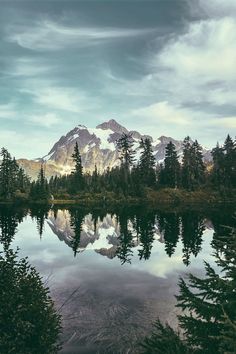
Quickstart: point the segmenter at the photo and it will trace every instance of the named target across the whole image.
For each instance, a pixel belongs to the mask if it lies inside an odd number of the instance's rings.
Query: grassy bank
[[[96,193],[87,193],[83,192],[75,195],[63,194],[55,195],[54,199],[44,200],[35,200],[29,199],[27,195],[19,196],[10,200],[0,200],[0,204],[29,205],[33,204],[35,205],[39,204],[56,205],[70,205],[93,206],[102,206],[106,205],[111,206],[134,205],[147,204],[153,207],[159,207],[164,205],[173,206],[204,206],[227,205],[229,204],[236,205],[236,192],[235,190],[219,192],[208,190],[189,191],[178,189],[169,189],[162,189],[158,190],[146,189],[141,196],[125,196],[122,194],[116,194],[112,192]]]

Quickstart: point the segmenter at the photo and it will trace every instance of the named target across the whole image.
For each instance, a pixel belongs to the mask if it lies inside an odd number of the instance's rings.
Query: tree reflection
[[[165,245],[165,250],[168,256],[170,257],[174,254],[178,241],[180,234],[180,225],[181,221],[180,216],[176,213],[160,213],[158,216],[158,224],[160,232],[163,234]]]
[[[74,234],[73,238],[71,242],[71,246],[74,252],[74,256],[75,258],[77,253],[80,245],[80,241],[81,237],[82,227],[84,220],[85,215],[84,214],[81,209],[70,209],[70,224]]]
[[[133,236],[131,231],[128,226],[129,217],[127,211],[122,211],[117,218],[120,228],[120,233],[118,238],[119,240],[119,244],[117,248],[116,254],[119,259],[121,260],[121,264],[127,263],[131,263],[131,259],[133,255],[133,251],[132,249],[134,245],[133,240]]]
[[[22,209],[15,209],[9,206],[5,206],[2,208],[0,208],[0,242],[2,243],[4,251],[6,251],[9,247],[14,238],[15,233],[16,235],[18,224],[23,221],[24,216],[26,216],[27,212],[26,210]]]
[[[146,260],[150,258],[153,245],[155,229],[155,213],[151,211],[144,214],[138,215],[137,216],[136,228],[138,233],[140,242],[140,246],[142,247],[138,252],[140,260],[142,259]]]
[[[182,229],[181,236],[183,244],[183,251],[182,249],[183,254],[182,259],[183,257],[183,262],[187,267],[190,263],[190,257],[192,253],[195,257],[196,257],[201,250],[202,238],[203,233],[205,229],[204,220],[202,216],[195,212],[190,211],[192,212],[187,212],[183,214],[181,219],[182,221]]]
[[[31,217],[36,220],[36,225],[38,233],[41,239],[43,234],[45,223],[45,219],[47,219],[50,208],[47,206],[40,206],[42,205],[38,206],[31,207],[30,212]]]

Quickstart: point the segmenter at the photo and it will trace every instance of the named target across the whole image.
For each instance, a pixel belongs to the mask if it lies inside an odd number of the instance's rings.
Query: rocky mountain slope
[[[148,136],[135,131],[129,131],[113,119],[110,120],[99,125],[95,128],[89,128],[83,125],[79,125],[63,136],[55,143],[47,155],[41,158],[32,161],[24,159],[17,160],[29,175],[35,178],[38,172],[41,163],[45,162],[47,176],[58,174],[58,175],[70,173],[73,167],[73,162],[71,157],[76,142],[77,142],[81,153],[84,170],[90,172],[94,170],[95,164],[100,172],[101,172],[108,168],[111,168],[119,164],[119,158],[116,143],[123,133],[131,133],[134,143],[134,148],[136,151],[136,157],[138,160],[139,152],[139,140]],[[176,146],[177,154],[181,157],[183,150],[183,142],[174,139],[170,137],[161,136],[157,139],[148,135],[151,141],[156,160],[159,163],[163,162],[165,155],[165,149],[170,140]],[[204,156],[206,160],[210,160],[210,153],[208,150],[204,150]]]

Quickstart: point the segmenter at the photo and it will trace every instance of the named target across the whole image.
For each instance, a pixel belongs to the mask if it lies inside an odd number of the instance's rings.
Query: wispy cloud
[[[131,38],[141,36],[150,33],[154,29],[139,29],[104,27],[70,27],[55,22],[43,20],[35,23],[31,26],[22,24],[18,25],[10,26],[8,30],[8,34],[6,38],[9,42],[14,42],[24,48],[40,51],[48,50],[51,51],[63,49],[70,46],[77,47],[99,44],[105,41],[119,39]]]
[[[33,124],[48,128],[53,126],[57,126],[61,121],[60,117],[54,113],[44,113],[46,114],[42,114],[29,116],[28,120]]]
[[[43,58],[37,58],[22,57],[18,58],[15,58],[8,63],[8,69],[2,72],[11,76],[30,77],[37,76],[46,75],[50,72],[52,72],[53,68],[48,63],[44,65],[44,61]]]
[[[157,124],[164,123],[168,125],[170,124],[181,125],[179,126],[190,124],[193,118],[190,112],[186,109],[181,108],[181,107],[172,106],[166,101],[162,101],[164,102],[159,102],[148,106],[137,109],[131,111],[131,115],[134,116],[146,118]]]
[[[37,83],[34,82],[34,87],[30,90],[24,88],[20,90],[22,93],[26,93],[32,96],[34,102],[42,106],[56,110],[68,111],[69,112],[78,113],[82,111],[89,101],[88,97],[82,92],[78,89],[74,88],[74,89],[66,87],[47,86],[47,80],[42,86],[37,88]],[[39,83],[40,86],[40,80]]]
[[[14,104],[12,103],[7,103],[9,104],[4,104],[0,105],[0,119],[14,119],[16,116],[16,109]]]

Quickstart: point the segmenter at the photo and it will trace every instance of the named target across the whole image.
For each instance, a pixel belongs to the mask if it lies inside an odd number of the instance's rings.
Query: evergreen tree
[[[130,170],[134,163],[134,156],[135,152],[133,149],[133,139],[131,135],[123,133],[122,135],[117,142],[117,145],[120,156],[121,166],[119,170],[119,174],[118,185],[125,195],[129,194],[131,182],[131,175]]]
[[[75,193],[82,190],[84,187],[83,169],[81,157],[78,146],[78,145],[77,141],[74,148],[74,154],[73,152],[72,156],[75,166],[75,168],[72,174],[72,189]]]
[[[203,160],[202,148],[200,144],[199,144],[197,140],[196,139],[192,145],[193,172],[194,174],[194,187],[198,187],[204,183],[205,181],[205,166]]]
[[[213,166],[212,175],[213,185],[217,187],[217,188],[223,185],[224,184],[225,176],[224,157],[224,150],[219,145],[219,143],[218,142],[216,146],[211,152],[213,160]]]
[[[47,200],[48,199],[50,194],[49,192],[49,188],[47,180],[45,177],[45,174],[43,164],[42,164],[40,168],[40,169],[36,183],[35,181],[31,184],[30,197],[33,199],[43,200]]]
[[[98,192],[99,190],[99,177],[97,169],[97,167],[95,164],[95,168],[92,175],[91,182],[92,191],[94,192]]]
[[[179,186],[180,180],[180,164],[178,160],[177,153],[175,147],[175,145],[170,141],[166,147],[165,157],[164,162],[164,167],[162,173],[161,182],[165,185],[171,188],[176,188]]]
[[[203,161],[202,147],[201,147],[196,139],[194,143],[192,142],[189,136],[184,139],[183,146],[183,154],[182,177],[182,186],[188,190],[193,190],[198,187],[205,182],[205,167]]]
[[[18,259],[18,254],[11,249],[7,249],[4,253],[0,252],[0,301],[1,305],[0,310],[0,352],[3,354],[11,353],[12,354],[57,354],[60,348],[58,344],[61,330],[61,316],[57,313],[52,300],[49,294],[49,289],[44,287],[41,277],[34,267],[29,264],[27,258]]]
[[[125,168],[126,172],[127,171],[133,166],[134,160],[134,156],[135,152],[133,149],[133,145],[134,145],[132,136],[129,134],[123,133],[121,137],[118,139],[117,144],[118,150],[120,154],[121,165]]]
[[[16,182],[17,166],[16,161],[12,159],[10,153],[4,148],[2,148],[1,153],[2,161],[0,167],[0,188],[1,196],[8,199],[12,197],[14,193],[16,186]]]
[[[236,144],[229,135],[228,135],[225,140],[223,148],[225,156],[224,157],[225,178],[225,186],[229,188],[236,186]]]
[[[192,152],[193,152],[192,148],[192,144],[191,140],[189,136],[188,136],[184,139],[183,146],[183,155],[182,174],[182,183],[183,187],[189,190],[192,190],[194,187],[194,178],[193,159]]]
[[[152,141],[148,138],[144,138],[146,139],[141,139],[140,144],[141,153],[139,162],[138,166],[140,173],[140,178],[143,184],[149,187],[153,187],[155,184],[156,180],[155,169],[154,170],[155,164],[155,156],[154,158],[151,142]]]

